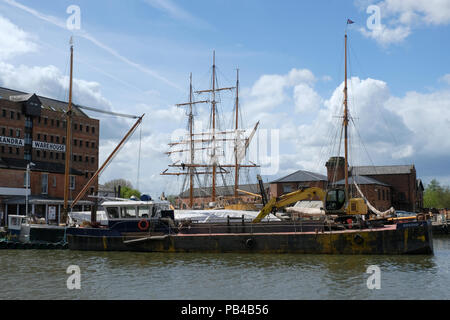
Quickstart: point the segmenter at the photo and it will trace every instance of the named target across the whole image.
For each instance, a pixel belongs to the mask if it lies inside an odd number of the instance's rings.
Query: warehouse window
[[[14,112],[12,111],[10,111],[10,118],[13,119],[14,119]]]
[[[41,185],[42,189],[41,193],[44,194],[48,194],[48,174],[45,173],[41,175]]]
[[[70,176],[69,179],[70,177],[69,182],[69,186],[71,190],[74,190],[75,188],[75,176]]]

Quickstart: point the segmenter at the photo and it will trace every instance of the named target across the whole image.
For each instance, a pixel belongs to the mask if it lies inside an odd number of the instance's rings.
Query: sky
[[[339,148],[341,115],[343,108],[344,53],[344,33],[348,34],[348,75],[349,105],[351,117],[349,165],[416,165],[417,177],[428,183],[434,178],[446,185],[450,184],[450,60],[450,1],[440,0],[322,1],[226,0],[132,0],[128,1],[0,0],[0,86],[63,100],[68,100],[69,38],[74,38],[74,102],[95,108],[136,115],[145,114],[143,123],[100,177],[101,183],[118,178],[126,178],[141,191],[155,196],[180,192],[181,177],[160,175],[173,160],[166,153],[175,133],[187,127],[186,110],[174,105],[188,101],[190,72],[195,90],[210,89],[212,57],[215,50],[219,86],[234,86],[238,67],[240,82],[239,94],[242,126],[250,130],[260,120],[260,126],[251,145],[265,181],[270,181],[300,169],[326,174],[325,163],[329,157],[343,153],[343,147]],[[86,112],[100,121],[100,163],[105,160],[133,124],[133,120]],[[233,93],[223,92],[220,107],[223,129],[232,129]],[[195,106],[195,125],[197,129],[207,127],[210,105]]]

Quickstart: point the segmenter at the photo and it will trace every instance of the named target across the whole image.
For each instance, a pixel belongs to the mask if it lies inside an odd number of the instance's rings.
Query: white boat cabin
[[[170,210],[170,203],[166,201],[138,201],[130,200],[128,201],[107,201],[101,204],[105,213],[108,220],[138,219],[153,218],[161,218],[161,211]]]

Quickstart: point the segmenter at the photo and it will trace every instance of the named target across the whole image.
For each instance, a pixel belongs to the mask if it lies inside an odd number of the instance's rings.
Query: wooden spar
[[[170,167],[183,167],[187,168],[191,167],[198,168],[207,168],[214,167],[214,165],[192,164],[173,164],[171,165],[167,165]],[[222,164],[218,164],[220,165],[216,165],[216,167],[223,168],[233,168],[236,166],[233,164],[227,164],[229,165]],[[253,165],[240,165],[240,167],[249,167],[247,168],[259,167],[259,165],[251,164]]]
[[[192,78],[192,72],[190,75],[190,92],[189,103],[190,101],[189,110],[189,119],[190,141],[190,159],[192,165],[194,162],[194,153],[193,130],[193,116],[192,105],[193,99]],[[189,194],[189,206],[192,210],[193,206],[193,186],[194,188],[193,175],[194,169],[192,166],[189,170],[190,187]]]
[[[236,139],[235,152],[235,185],[234,196],[237,200],[238,196],[239,177],[239,173],[238,152],[237,138],[238,130],[238,118],[239,112],[238,114],[239,102],[239,69],[237,69],[236,91],[236,103],[235,109],[236,107],[235,113],[236,111],[235,120]]]
[[[84,187],[73,201],[71,205],[71,208],[73,208],[79,200],[83,197],[87,190],[92,184],[98,176],[104,169],[109,163],[113,157],[117,152],[120,148],[126,141],[132,133],[142,121],[143,118],[145,114],[143,114],[136,122],[133,126],[127,133],[121,141],[113,151],[102,165],[95,173]]]
[[[213,51],[213,62],[212,83],[212,136],[213,144],[212,157],[213,161],[212,178],[212,197],[211,195],[212,202],[215,202],[216,196],[216,168],[215,147],[215,116],[216,106],[215,95],[216,91],[215,86],[215,51]]]
[[[66,133],[65,170],[64,198],[64,202],[62,218],[61,216],[60,219],[61,222],[66,223],[68,215],[68,209],[69,187],[69,177],[71,154],[71,144],[72,140],[71,135],[72,126],[71,122],[72,116],[72,90],[73,68],[73,44],[71,38],[70,55],[70,75],[69,92],[69,96],[68,109],[66,113]]]
[[[348,104],[347,81],[347,32],[345,35],[345,73],[344,96],[344,120],[343,120],[345,136],[345,173],[344,171],[345,177],[345,192],[346,198],[347,200],[349,195],[348,174]]]

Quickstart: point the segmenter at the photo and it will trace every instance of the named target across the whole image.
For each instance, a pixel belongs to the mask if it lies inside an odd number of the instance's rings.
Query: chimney
[[[341,180],[345,179],[345,158],[343,157],[331,157],[326,164],[328,181],[328,184],[332,184],[333,182],[337,182]]]

